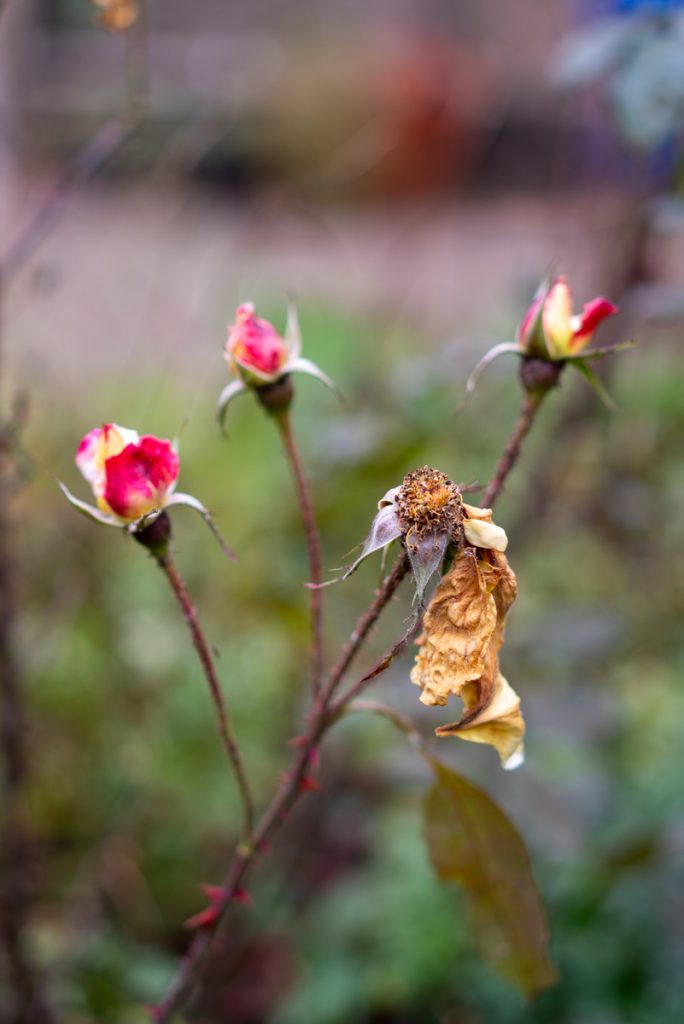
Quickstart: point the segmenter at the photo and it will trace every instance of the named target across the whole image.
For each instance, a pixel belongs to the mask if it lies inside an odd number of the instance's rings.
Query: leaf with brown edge
[[[437,760],[428,759],[436,779],[424,802],[425,837],[432,865],[441,881],[458,883],[466,893],[476,944],[481,954],[499,974],[529,997],[556,983],[558,976],[548,952],[548,929],[542,901],[533,876],[530,860],[524,841],[513,824],[487,793]]]

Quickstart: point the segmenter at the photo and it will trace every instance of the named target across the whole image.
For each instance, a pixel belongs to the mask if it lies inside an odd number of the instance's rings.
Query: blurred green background
[[[219,882],[232,849],[237,808],[203,680],[166,583],[146,553],[126,537],[83,520],[61,499],[55,479],[86,496],[71,460],[80,436],[103,420],[181,440],[181,486],[210,506],[239,563],[228,564],[192,511],[174,510],[174,551],[207,630],[260,802],[286,767],[305,704],[307,667],[306,554],[291,486],[273,426],[249,395],[230,408],[227,439],[213,427],[213,405],[227,378],[220,347],[237,301],[248,299],[282,328],[288,288],[298,290],[305,352],[340,384],[345,406],[309,379],[298,379],[294,417],[319,513],[326,567],[333,572],[365,536],[379,497],[411,469],[428,462],[463,483],[487,481],[513,422],[519,401],[515,361],[495,363],[468,404],[462,405],[466,375],[491,342],[510,339],[539,277],[550,267],[568,273],[581,303],[604,290],[624,312],[601,332],[603,342],[635,335],[638,347],[614,359],[607,372],[619,412],[609,415],[570,369],[544,409],[495,518],[507,529],[521,594],[510,616],[502,667],[523,701],[528,730],[526,765],[503,775],[494,752],[452,740],[434,741],[441,755],[495,796],[525,836],[548,911],[559,984],[527,1005],[476,957],[460,895],[433,879],[421,837],[420,802],[428,781],[424,767],[386,724],[356,716],[341,725],[323,749],[322,793],[308,798],[252,881],[253,908],[240,908],[192,1022],[247,1024],[673,1024],[682,1020],[684,811],[679,756],[684,740],[684,520],[684,387],[678,98],[659,137],[640,150],[603,92],[541,93],[549,68],[524,60],[557,36],[567,41],[563,75],[584,44],[575,21],[609,15],[614,34],[632,30],[632,61],[653,43],[650,18],[610,5],[562,5],[546,16],[526,2],[513,31],[531,49],[509,60],[504,28],[465,4],[461,22],[438,3],[398,26],[380,3],[364,13],[335,4],[329,20],[310,21],[297,3],[224,13],[208,3],[193,15],[149,4],[147,118],[101,176],[76,188],[56,228],[4,293],[4,399],[23,388],[31,399],[21,486],[11,509],[21,598],[16,637],[30,719],[27,821],[35,847],[36,894],[29,939],[64,1024],[137,1024],[147,1019],[140,1005],[158,999],[188,941],[181,923],[203,906],[198,884]],[[0,26],[16,57],[4,88],[14,119],[0,159],[4,233],[14,239],[93,122],[118,109],[127,54],[121,40],[89,27],[90,7],[70,3],[51,21],[40,4]],[[403,49],[384,56],[379,120],[395,132],[392,150],[374,119],[368,179],[330,128],[356,140],[360,100],[350,85],[350,54],[368,71],[355,45],[363,37],[372,56],[399,29]],[[327,657],[345,640],[379,578],[379,560],[369,560],[347,583],[325,590]],[[410,683],[408,653],[373,688],[429,734],[449,713],[424,709]],[[408,587],[384,617],[358,670],[400,635],[411,605]],[[460,98],[449,118],[420,120],[433,106],[435,82],[467,52],[472,64],[446,91]],[[677,41],[680,24],[671,9],[662,32]],[[455,50],[447,61],[434,39],[441,33]],[[268,66],[254,84],[255,54]]]

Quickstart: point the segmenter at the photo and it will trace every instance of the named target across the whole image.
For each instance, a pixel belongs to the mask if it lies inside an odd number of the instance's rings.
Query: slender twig
[[[389,721],[400,731],[404,734],[409,741],[423,756],[427,756],[427,748],[423,737],[410,719],[391,706],[377,700],[355,699],[342,709],[342,713],[346,715],[357,712],[368,713],[384,718]]]
[[[355,700],[368,686],[375,678],[387,669],[396,656],[402,653],[411,639],[416,633],[420,626],[420,618],[416,617],[411,623],[403,636],[394,645],[382,661],[377,663],[368,673],[351,686],[349,690],[340,697],[329,709],[329,715],[332,720],[342,712],[349,703]]]
[[[213,904],[217,913],[214,926],[197,933],[172,982],[163,1001],[154,1011],[154,1019],[161,1024],[171,1021],[173,1014],[184,1006],[195,990],[201,969],[226,911],[249,871],[264,851],[278,827],[283,824],[299,797],[308,790],[304,783],[311,770],[317,747],[334,720],[329,715],[330,703],[353,658],[382,612],[389,603],[407,572],[407,561],[402,552],[391,572],[377,592],[371,605],[360,617],[339,661],[329,674],[324,685],[314,699],[305,734],[297,739],[297,751],[290,769],[283,779],[280,787],[254,829],[251,842],[238,847],[223,882],[221,898]],[[374,678],[388,666],[392,659],[396,644],[390,653],[383,656],[363,679]]]
[[[359,618],[356,625],[347,643],[342,650],[337,662],[330,671],[329,679],[332,684],[331,695],[350,667],[356,655],[361,648],[387,602],[408,572],[409,566],[408,559],[403,551],[397,558],[393,567],[383,586],[378,590],[374,599],[369,607]]]
[[[322,580],[322,562],[320,536],[316,522],[314,510],[297,443],[293,432],[289,410],[284,410],[274,417],[279,430],[284,450],[292,475],[306,539],[309,564],[310,582],[314,585],[309,589],[312,644],[312,687],[315,694],[320,688],[323,672],[323,637],[322,632],[323,592],[319,585]]]
[[[242,831],[242,842],[248,842],[253,829],[254,819],[254,804],[238,743],[234,733],[211,653],[183,579],[169,553],[156,553],[155,557],[171,587],[185,618],[208,685],[215,708],[220,735],[225,749],[232,766],[241,799],[243,820]]]
[[[520,455],[523,442],[531,428],[546,392],[540,391],[534,392],[526,391],[518,418],[493,475],[485,491],[481,503],[483,507],[493,507]]]

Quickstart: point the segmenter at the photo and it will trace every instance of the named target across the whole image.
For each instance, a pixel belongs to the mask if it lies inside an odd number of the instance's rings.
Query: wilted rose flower
[[[173,443],[150,435],[139,436],[136,431],[113,424],[104,424],[85,435],[79,444],[75,459],[77,466],[92,489],[97,505],[92,505],[77,498],[60,482],[60,486],[70,503],[90,518],[102,524],[126,528],[130,532],[137,532],[146,528],[166,509],[174,505],[186,505],[201,513],[216,535],[216,530],[207,509],[193,496],[174,492],[179,472],[179,459]]]
[[[617,313],[619,308],[605,298],[597,297],[585,305],[581,314],[573,315],[571,290],[565,277],[560,276],[541,285],[519,327],[514,342],[505,342],[495,346],[482,358],[469,377],[466,387],[468,393],[473,391],[481,371],[500,355],[510,352],[527,360],[526,367],[535,359],[552,365],[541,379],[545,380],[544,391],[557,383],[560,372],[566,363],[574,366],[579,370],[610,408],[613,404],[599,379],[589,365],[589,361],[632,346],[631,341],[593,349],[587,348],[600,324],[607,318]],[[531,387],[523,374],[524,387]]]
[[[434,573],[440,570],[450,543],[457,552],[467,545],[504,552],[507,545],[506,532],[491,521],[491,510],[474,507],[464,503],[459,488],[441,471],[425,466],[407,474],[401,486],[390,489],[378,503],[378,511],[360,556],[342,578],[347,578],[368,555],[400,539],[408,556],[415,581],[417,602],[421,602],[426,588]]]
[[[595,331],[602,321],[618,312],[617,307],[603,297],[597,297],[584,306],[582,314],[572,315],[572,295],[566,278],[562,276],[555,279],[538,293],[523,319],[516,338],[519,347],[527,354],[544,359],[560,360],[581,353],[592,339]]]
[[[242,303],[237,309],[234,324],[230,325],[225,348],[225,356],[230,371],[237,379],[228,384],[219,397],[217,411],[219,422],[223,421],[229,403],[239,394],[249,389],[262,390],[281,381],[293,372],[304,373],[315,377],[333,390],[337,390],[333,382],[311,361],[301,356],[301,337],[296,310],[292,304],[289,308],[285,336],[281,336],[273,325],[267,320],[257,317],[253,303]]]
[[[452,694],[460,697],[466,707],[459,721],[436,728],[438,737],[454,736],[466,740],[493,745],[499,754],[504,768],[511,769],[521,764],[524,757],[523,741],[525,726],[520,709],[520,700],[499,670],[499,652],[504,640],[505,617],[516,596],[517,588],[516,579],[502,552],[465,546],[458,554],[437,588],[425,615],[423,633],[419,641],[420,648],[410,679],[422,689],[420,700],[427,705],[445,705]]]

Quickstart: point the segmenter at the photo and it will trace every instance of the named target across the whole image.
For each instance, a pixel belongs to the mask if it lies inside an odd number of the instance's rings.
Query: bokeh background
[[[620,303],[621,315],[601,329],[602,342],[634,336],[639,345],[603,368],[619,412],[608,414],[577,373],[548,402],[496,516],[507,529],[521,596],[511,614],[503,669],[523,699],[528,728],[528,763],[504,775],[492,750],[442,740],[439,753],[493,794],[525,835],[547,907],[560,983],[528,1004],[478,959],[460,895],[437,884],[426,859],[419,814],[426,770],[384,723],[353,716],[326,745],[320,795],[309,798],[252,884],[254,907],[240,910],[205,997],[189,1019],[200,1024],[676,1024],[684,1015],[683,633],[684,207],[681,202],[684,24],[680,2],[400,1],[148,1],[127,33],[108,30],[88,0],[8,0],[0,17],[0,256],[5,262],[2,320],[2,400],[6,411],[19,390],[28,396],[27,427],[12,454],[21,481],[13,496],[11,547],[20,591],[15,641],[28,711],[29,776],[24,797],[34,884],[29,943],[65,1024],[137,1024],[147,1019],[140,1005],[158,998],[188,940],[181,923],[203,905],[198,883],[219,881],[230,853],[235,805],[203,680],[161,574],[134,543],[77,517],[55,488],[59,477],[85,497],[71,459],[80,436],[102,420],[181,439],[181,486],[207,502],[241,561],[228,565],[191,511],[174,513],[175,550],[212,642],[260,800],[285,768],[303,705],[307,660],[306,555],[290,483],[273,427],[251,399],[231,407],[227,440],[213,427],[214,400],[227,380],[221,347],[236,304],[249,298],[282,328],[288,291],[298,295],[306,353],[338,381],[347,405],[301,377],[294,414],[320,517],[326,567],[339,567],[365,535],[380,495],[425,461],[463,482],[487,480],[513,421],[519,400],[513,360],[494,364],[464,407],[463,381],[490,344],[510,339],[538,281],[549,271],[568,273],[579,303],[601,293]],[[345,639],[378,580],[379,565],[367,563],[346,584],[326,590],[328,655]],[[410,654],[394,665],[375,689],[429,732],[436,722],[408,681]],[[387,615],[358,668],[400,634],[411,597],[404,593]],[[136,124],[110,154],[83,170],[83,147],[129,118]]]

